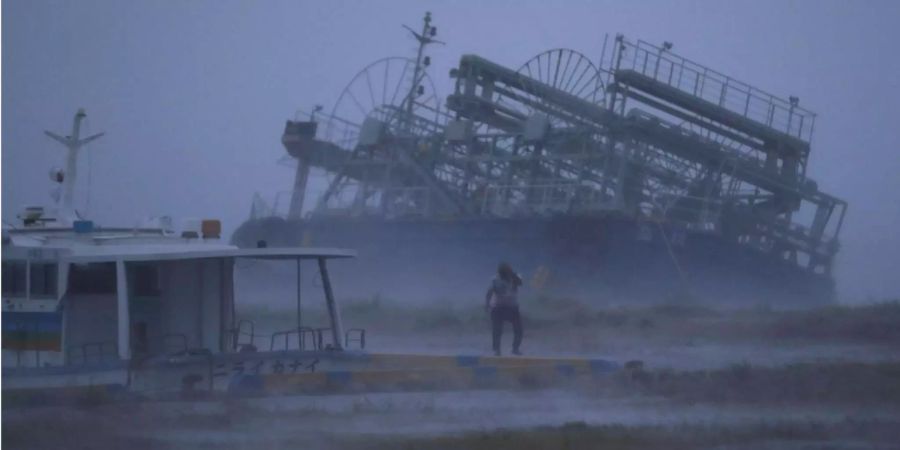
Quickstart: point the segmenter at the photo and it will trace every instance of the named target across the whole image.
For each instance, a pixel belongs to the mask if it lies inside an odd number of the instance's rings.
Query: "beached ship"
[[[822,191],[807,172],[816,115],[800,105],[798,97],[781,98],[675,54],[670,43],[658,46],[617,36],[604,39],[598,62],[571,49],[548,49],[515,70],[476,55],[464,55],[451,73],[455,90],[446,98],[437,93],[429,71],[428,49],[438,33],[427,14],[420,30],[409,30],[419,45],[415,58],[395,57],[377,60],[354,76],[329,112],[318,106],[306,116],[287,121],[282,137],[287,163],[296,168],[294,187],[271,200],[255,197],[250,218],[232,235],[235,244],[251,248],[259,239],[286,245],[349,245],[361,253],[352,268],[366,277],[354,278],[349,295],[365,297],[375,294],[416,300],[478,297],[498,260],[507,260],[529,276],[531,288],[551,296],[577,295],[591,302],[622,304],[646,302],[699,301],[714,304],[789,306],[826,303],[834,300],[833,266],[847,202]]]

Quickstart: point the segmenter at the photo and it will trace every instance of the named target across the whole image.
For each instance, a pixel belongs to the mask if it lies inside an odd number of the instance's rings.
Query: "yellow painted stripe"
[[[526,387],[539,386],[582,378],[589,376],[593,373],[589,365],[583,364],[532,364],[513,366],[450,367],[439,369],[401,369],[379,370],[342,371],[290,374],[273,374],[263,375],[263,389],[266,394],[304,393],[333,391],[406,390],[462,389],[493,386],[519,386]]]
[[[456,356],[446,355],[442,356],[428,355],[396,354],[370,354],[366,359],[360,361],[360,365],[370,369],[419,368],[445,368],[485,366],[500,367],[538,366],[564,364],[587,368],[591,368],[591,359],[568,357],[562,358],[540,357],[508,357],[460,355]]]

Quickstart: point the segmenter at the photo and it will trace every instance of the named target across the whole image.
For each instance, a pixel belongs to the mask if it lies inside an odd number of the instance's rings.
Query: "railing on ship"
[[[368,201],[362,205],[354,205],[356,189],[343,189],[335,191],[331,196],[326,204],[317,206],[313,205],[314,209],[306,212],[304,217],[315,215],[322,216],[361,216],[370,215],[392,217],[403,217],[428,216],[434,204],[428,188],[419,186],[386,188],[379,189],[377,199],[385,196],[391,199],[386,207],[374,206]],[[251,219],[260,219],[272,217],[285,219],[289,217],[290,202],[294,191],[278,191],[271,202],[266,202],[258,193],[254,199],[254,204],[251,214]],[[307,192],[307,199],[319,200],[324,189]],[[351,185],[359,185],[354,182],[347,182]]]
[[[797,105],[795,101],[785,100],[716,71],[670,52],[664,49],[640,40],[635,44],[623,39],[623,52],[619,69],[633,70],[645,76],[717,105],[742,116],[807,142],[811,141],[815,123],[816,114]]]
[[[307,351],[316,351],[329,350],[337,347],[332,340],[331,327],[302,327],[279,331],[268,334],[256,334],[254,322],[249,320],[240,320],[234,328],[226,331],[225,337],[226,343],[230,346],[230,350],[240,353],[245,352],[267,351],[271,352],[296,350]],[[350,328],[345,331],[343,338],[343,348],[349,348],[351,343],[356,343],[359,349],[365,349],[366,343],[366,330],[361,328]]]
[[[572,183],[547,183],[549,184],[517,185],[490,185],[485,188],[481,205],[482,213],[489,216],[506,217],[519,215],[564,213],[576,211],[606,210],[612,208],[612,198],[607,195],[603,195],[599,189]]]

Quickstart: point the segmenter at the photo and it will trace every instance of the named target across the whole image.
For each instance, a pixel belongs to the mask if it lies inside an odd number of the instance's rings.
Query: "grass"
[[[352,401],[345,410],[331,411],[300,399],[292,406],[264,406],[265,399],[209,402],[196,409],[186,403],[120,403],[73,409],[49,408],[6,411],[3,417],[3,444],[11,448],[83,449],[144,448],[238,449],[247,448],[310,448],[311,439],[318,447],[358,449],[543,449],[606,449],[773,448],[802,444],[807,448],[841,448],[840,442],[857,444],[857,448],[888,448],[900,439],[900,415],[889,415],[900,411],[900,363],[797,364],[780,367],[762,367],[740,364],[714,370],[688,371],[630,369],[591,385],[572,386],[579,397],[589,396],[602,405],[607,399],[655,399],[674,406],[702,404],[745,408],[760,407],[759,411],[771,411],[771,406],[840,412],[845,418],[826,421],[782,419],[767,421],[762,413],[742,424],[694,419],[679,425],[592,425],[577,421],[562,426],[465,432],[428,437],[390,434],[373,436],[353,431],[354,420],[365,417],[382,419],[412,417],[420,421],[441,422],[445,417],[435,402],[427,397],[415,404],[396,402],[391,398],[372,401],[363,394]],[[322,422],[315,435],[278,427],[276,424]],[[199,438],[177,446],[168,433],[188,430]],[[858,420],[852,418],[858,411],[880,411],[889,413]],[[204,439],[208,435],[241,435],[239,441]],[[895,417],[895,421],[876,420],[872,417]],[[496,405],[496,414],[503,414],[503,405]],[[347,427],[332,427],[336,423],[344,423]]]
[[[862,406],[877,405],[900,408],[900,363],[882,363],[793,364],[780,367],[763,367],[746,364],[737,364],[722,369],[690,371],[659,370],[653,371],[625,371],[614,379],[615,387],[631,393],[664,397],[683,402],[698,403],[775,404],[781,403],[800,404],[838,404]]]
[[[790,311],[779,314],[772,322],[770,326],[771,333],[775,336],[783,338],[802,337],[816,339],[830,339],[834,337],[870,342],[887,342],[900,343],[900,300],[856,307],[844,306],[833,306],[807,311]]]
[[[161,413],[159,407],[143,408],[139,405],[119,405],[99,408],[88,412],[56,409],[40,411],[13,418],[4,417],[2,438],[5,447],[21,449],[104,449],[127,448],[132,450],[155,449],[251,449],[337,448],[355,450],[408,449],[469,449],[473,450],[538,449],[660,449],[855,448],[893,448],[900,439],[900,417],[854,419],[852,409],[832,420],[810,419],[767,419],[762,415],[740,422],[695,419],[691,422],[675,422],[665,425],[589,424],[578,420],[558,426],[487,430],[425,435],[372,434],[354,431],[354,417],[380,417],[402,412],[393,403],[373,402],[361,396],[344,415],[324,422],[345,424],[334,428],[324,427],[314,433],[281,428],[265,429],[277,423],[306,422],[319,420],[335,413],[315,410],[284,411],[262,409],[238,402],[213,411],[199,412],[188,409],[178,412]],[[415,406],[416,420],[429,421],[444,420],[431,403]],[[196,437],[186,442],[169,434],[179,435],[179,431],[190,430]],[[206,434],[220,438],[204,439]],[[223,440],[220,436],[235,436]]]
[[[531,450],[630,449],[663,450],[718,448],[761,448],[763,444],[776,444],[780,448],[842,448],[838,442],[863,444],[868,448],[891,448],[900,438],[896,422],[876,421],[860,421],[847,419],[835,424],[824,424],[812,421],[759,422],[733,426],[686,424],[678,426],[627,426],[612,424],[608,425],[590,426],[582,422],[573,422],[557,427],[545,427],[526,430],[499,430],[433,438],[413,438],[401,440],[370,440],[366,442],[344,442],[343,448],[387,449],[436,449],[501,450],[510,449]],[[791,443],[797,447],[788,447]]]

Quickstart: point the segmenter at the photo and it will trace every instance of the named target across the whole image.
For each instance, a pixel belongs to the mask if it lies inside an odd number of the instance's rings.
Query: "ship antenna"
[[[58,202],[59,213],[75,218],[73,203],[76,178],[77,178],[77,161],[79,150],[87,144],[102,137],[105,133],[101,132],[81,139],[81,126],[82,122],[87,116],[83,108],[80,108],[74,116],[71,135],[63,137],[50,131],[44,132],[47,136],[61,144],[68,150],[66,161],[66,169],[63,173],[62,185],[63,191]]]
[[[434,39],[437,33],[437,28],[431,25],[431,13],[426,11],[423,21],[422,32],[417,32],[407,25],[403,25],[413,36],[419,42],[413,76],[413,81],[406,99],[406,103],[405,107],[408,120],[412,117],[415,98],[420,90],[420,83],[423,76],[424,78],[425,69],[430,63],[430,58],[424,55],[424,50],[427,45],[435,43],[444,45],[444,42]]]

